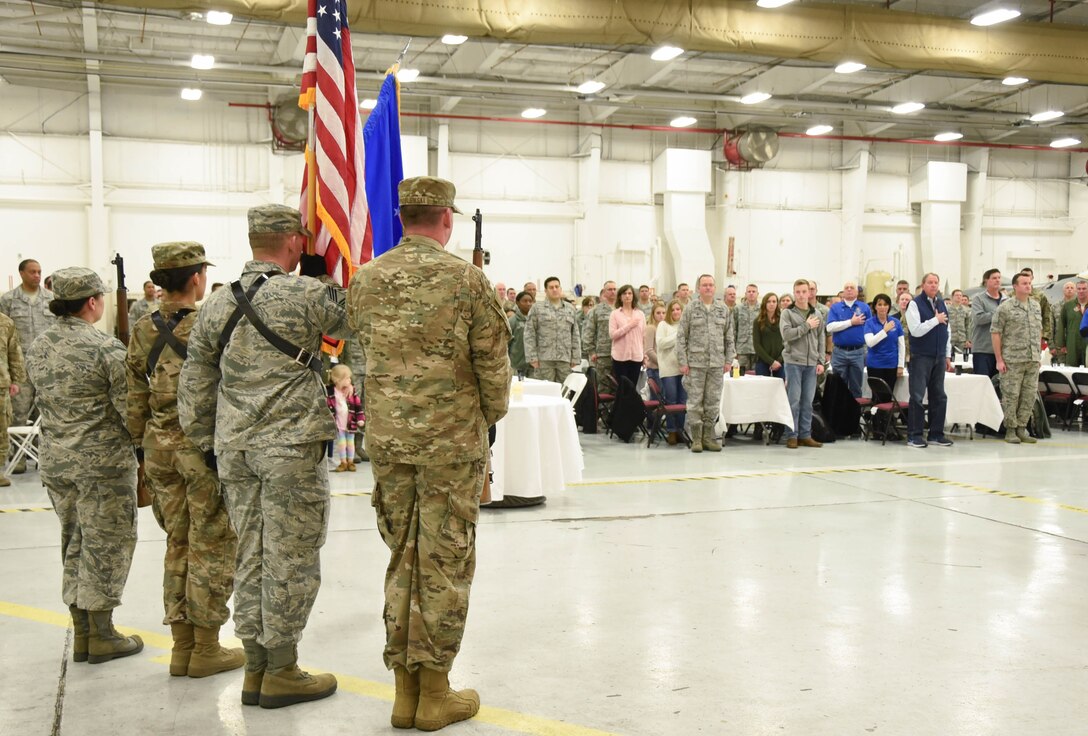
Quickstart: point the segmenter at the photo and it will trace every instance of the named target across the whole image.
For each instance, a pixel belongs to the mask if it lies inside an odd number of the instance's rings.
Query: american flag
[[[324,256],[331,276],[343,285],[347,285],[356,266],[371,260],[372,236],[364,179],[364,148],[355,81],[355,73],[347,17],[347,0],[309,0],[306,51],[299,104],[304,109],[314,109],[315,150],[307,149],[300,208],[304,222],[315,235],[315,253]],[[310,166],[316,169],[316,218],[312,217],[309,178]]]

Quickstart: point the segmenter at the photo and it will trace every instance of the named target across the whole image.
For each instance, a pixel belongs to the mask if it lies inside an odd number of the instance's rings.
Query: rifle
[[[484,266],[489,260],[489,254],[483,249],[482,242],[482,227],[483,219],[481,211],[478,207],[472,219],[475,224],[475,240],[473,252],[473,265],[482,270]],[[490,476],[491,464],[489,460],[485,468],[484,482],[480,500],[480,504],[486,504],[491,502],[490,482]]]
[[[118,253],[110,262],[116,267],[117,285],[116,293],[117,309],[117,335],[119,340],[127,346],[130,338],[129,331],[128,309],[123,257]],[[138,508],[143,508],[151,505],[151,498],[145,482],[144,463],[142,459],[138,463],[136,496]]]

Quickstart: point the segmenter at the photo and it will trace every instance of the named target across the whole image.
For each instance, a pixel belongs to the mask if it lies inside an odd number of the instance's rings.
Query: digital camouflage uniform
[[[89,611],[109,611],[120,605],[136,541],[136,459],[126,423],[125,347],[115,338],[100,331],[85,320],[72,316],[61,317],[43,332],[26,353],[28,380],[35,386],[41,418],[41,476],[61,525],[62,593],[65,604]],[[76,300],[104,293],[104,286],[96,273],[87,268],[64,268],[53,274],[57,299]]]
[[[742,374],[755,368],[756,358],[753,340],[753,323],[758,316],[760,306],[758,302],[753,306],[749,306],[746,301],[741,301],[731,310],[734,318],[734,331],[737,355],[736,357]]]
[[[392,553],[385,577],[385,665],[390,669],[449,671],[461,645],[476,559],[475,536],[488,450],[488,428],[506,415],[510,386],[507,319],[483,271],[444,250],[441,244],[424,236],[406,234],[396,247],[359,268],[349,287],[351,323],[361,338],[368,357],[366,384],[367,444],[375,479],[372,499],[381,536]],[[453,184],[421,176],[400,183],[400,204],[453,205]]]
[[[524,334],[527,321],[527,317],[518,310],[507,320],[511,335],[508,346],[508,352],[513,372],[528,377],[535,376],[534,372],[526,357]]]
[[[27,380],[22,349],[21,349],[17,330],[13,321],[5,315],[0,314],[0,366],[0,466],[7,456],[9,444],[7,431],[11,418],[10,386],[14,384],[21,388],[25,387]],[[10,482],[0,475],[0,485],[6,485]]]
[[[728,307],[723,303],[717,301],[708,306],[697,300],[692,300],[684,310],[677,326],[676,352],[679,366],[689,366],[689,374],[681,380],[688,395],[686,421],[687,428],[694,441],[698,440],[700,431],[702,437],[708,439],[715,435],[714,426],[718,419],[725,367],[733,362],[735,355],[733,320]]]
[[[949,325],[953,349],[962,354],[966,348],[966,342],[970,340],[972,327],[971,316],[971,307],[963,305],[949,306]]]
[[[19,342],[25,356],[35,339],[48,327],[53,324],[55,318],[48,308],[49,302],[54,298],[51,292],[41,286],[35,295],[27,294],[20,285],[0,297],[0,312],[6,315],[14,322],[19,335]],[[12,424],[16,426],[31,424],[30,417],[34,402],[35,386],[27,385],[16,396],[11,398],[12,412]]]
[[[597,371],[597,389],[599,393],[613,393],[616,386],[612,368],[612,359],[611,355],[612,343],[609,330],[609,323],[613,306],[602,300],[585,316],[581,336],[582,356],[588,359],[590,355],[597,355],[596,361],[590,363]]]
[[[238,539],[235,576],[235,632],[243,642],[253,641],[268,650],[287,648],[299,641],[320,587],[320,549],[325,541],[329,512],[329,485],[323,445],[337,434],[320,375],[277,350],[246,318],[239,321],[223,351],[217,343],[237,303],[230,287],[212,293],[199,311],[188,344],[188,357],[182,369],[178,393],[179,418],[185,434],[202,452],[216,451],[223,499]],[[309,277],[288,275],[275,263],[253,259],[245,264],[239,281],[245,291],[263,274],[270,277],[251,299],[254,310],[271,331],[298,347],[318,354],[323,336],[347,337],[347,321],[343,290]],[[268,205],[249,210],[250,234],[300,232],[298,212],[284,206]]]
[[[129,316],[129,324],[132,325],[142,318],[161,308],[161,304],[159,300],[149,300],[142,296],[131,305],[128,312]]]
[[[1031,294],[1031,298],[1040,306],[1041,320],[1041,339],[1050,342],[1053,329],[1053,321],[1050,304],[1048,299],[1040,288],[1034,288]]]
[[[1014,297],[1003,302],[994,314],[989,332],[1000,334],[1002,346],[1001,353],[1008,370],[1001,377],[1002,404],[1006,429],[1025,429],[1031,417],[1038,388],[1042,318],[1039,302],[1031,297],[1023,303]]]
[[[524,330],[525,359],[528,363],[539,361],[540,367],[534,370],[534,378],[562,383],[571,372],[572,367],[581,361],[581,339],[575,307],[561,300],[556,307],[546,300],[532,305]]]
[[[144,450],[145,481],[152,496],[152,510],[159,525],[167,534],[163,582],[164,624],[187,623],[210,629],[226,623],[229,615],[227,604],[232,591],[236,540],[223,504],[217,474],[207,466],[203,452],[184,436],[178,417],[177,390],[183,359],[168,345],[164,346],[149,377],[146,372],[149,355],[160,333],[149,314],[132,325],[126,362],[128,385],[128,427],[134,442]],[[155,269],[170,269],[206,263],[203,247],[195,243],[167,243],[154,246]],[[172,333],[185,345],[198,315],[194,310],[183,317]],[[168,323],[183,305],[164,299],[157,310]]]

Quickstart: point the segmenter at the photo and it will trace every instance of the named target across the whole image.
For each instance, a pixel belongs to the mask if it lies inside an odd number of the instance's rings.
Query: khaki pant
[[[1026,428],[1031,418],[1038,389],[1038,381],[1039,371],[1037,362],[1026,362],[1006,363],[1007,370],[1000,378],[1005,425],[1007,429]]]
[[[539,361],[540,367],[534,370],[532,377],[537,379],[562,383],[572,371],[569,361]]]
[[[683,385],[687,393],[686,425],[690,433],[692,425],[702,425],[706,434],[715,434],[714,426],[719,416],[724,377],[723,368],[704,368],[690,367],[688,376],[683,377]]]
[[[611,394],[615,394],[617,384],[613,372],[613,362],[611,356],[602,355],[597,358],[596,362],[591,364],[595,369],[597,373],[597,388],[598,394],[604,393]]]

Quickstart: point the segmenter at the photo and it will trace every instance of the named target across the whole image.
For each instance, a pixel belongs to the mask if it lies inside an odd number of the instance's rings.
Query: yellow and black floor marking
[[[12,508],[0,508],[0,513],[9,513],[7,514],[20,513],[49,512],[54,510],[50,507],[14,507]]]
[[[583,487],[617,485],[675,483],[726,480],[737,480],[824,474],[878,472],[880,468],[828,468],[824,469],[789,470],[754,472],[692,476],[679,476],[659,478],[634,478],[610,480],[599,480],[585,481],[568,484],[568,487]]]
[[[1006,498],[1040,505],[1044,505],[1078,513],[1088,514],[1088,508],[1081,507],[1019,493],[994,489],[972,483],[944,479],[926,475],[890,468],[879,468],[880,471],[900,476],[958,488],[961,488]]]

